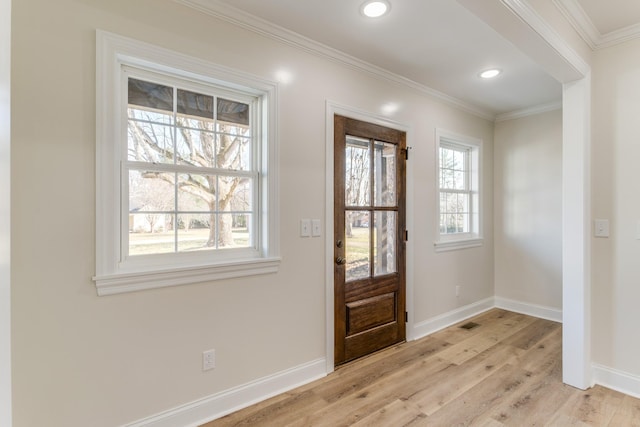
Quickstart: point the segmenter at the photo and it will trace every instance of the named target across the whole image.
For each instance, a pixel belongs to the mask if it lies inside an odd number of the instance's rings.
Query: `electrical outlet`
[[[204,351],[202,355],[203,356],[202,361],[202,367],[203,371],[205,371],[210,370],[215,368],[215,350],[211,349],[211,350]]]

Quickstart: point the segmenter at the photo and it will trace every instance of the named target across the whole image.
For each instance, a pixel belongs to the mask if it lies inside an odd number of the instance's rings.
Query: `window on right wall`
[[[439,129],[436,132],[437,150],[438,216],[435,248],[437,252],[482,246],[481,211],[481,173],[480,169],[482,152],[482,140]]]

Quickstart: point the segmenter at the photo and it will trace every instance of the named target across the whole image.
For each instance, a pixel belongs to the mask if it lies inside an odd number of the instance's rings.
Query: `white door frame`
[[[390,120],[384,117],[326,100],[326,140],[325,163],[326,188],[325,211],[326,248],[325,257],[326,315],[326,368],[327,374],[335,370],[334,361],[334,264],[333,260],[334,254],[334,126],[334,115],[339,115],[383,126],[405,132],[406,134],[407,147],[411,146],[412,137],[410,127],[401,123]],[[413,340],[413,306],[413,279],[413,243],[411,239],[406,244],[406,309],[408,313],[408,319],[405,325],[407,341]],[[410,160],[406,167],[406,225],[408,230],[413,229],[413,169]]]

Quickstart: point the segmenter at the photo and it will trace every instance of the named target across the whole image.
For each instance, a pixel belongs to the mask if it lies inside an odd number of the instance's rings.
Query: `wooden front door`
[[[334,119],[334,225],[334,284],[335,364],[337,365],[405,340],[405,186],[406,134],[401,131],[336,115]]]

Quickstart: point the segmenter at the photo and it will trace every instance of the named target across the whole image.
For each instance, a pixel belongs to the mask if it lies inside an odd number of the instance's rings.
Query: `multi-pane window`
[[[102,295],[277,272],[279,266],[277,181],[278,173],[276,101],[278,85],[269,81],[180,53],[97,30],[96,181],[96,274],[94,278],[99,295]]]
[[[447,234],[466,233],[470,232],[471,202],[472,201],[470,172],[470,148],[442,142],[439,149],[439,177],[440,199],[440,234]]]
[[[476,139],[438,130],[437,135],[437,167],[438,197],[438,237],[436,241],[436,249],[446,250],[461,247],[478,246],[481,242],[480,172],[481,141]]]
[[[254,221],[254,191],[258,174],[254,166],[251,103],[218,96],[210,91],[186,89],[177,84],[158,83],[151,78],[127,78],[127,141],[124,165],[128,185],[127,212],[128,229],[126,251],[128,256],[250,247],[255,246]]]

